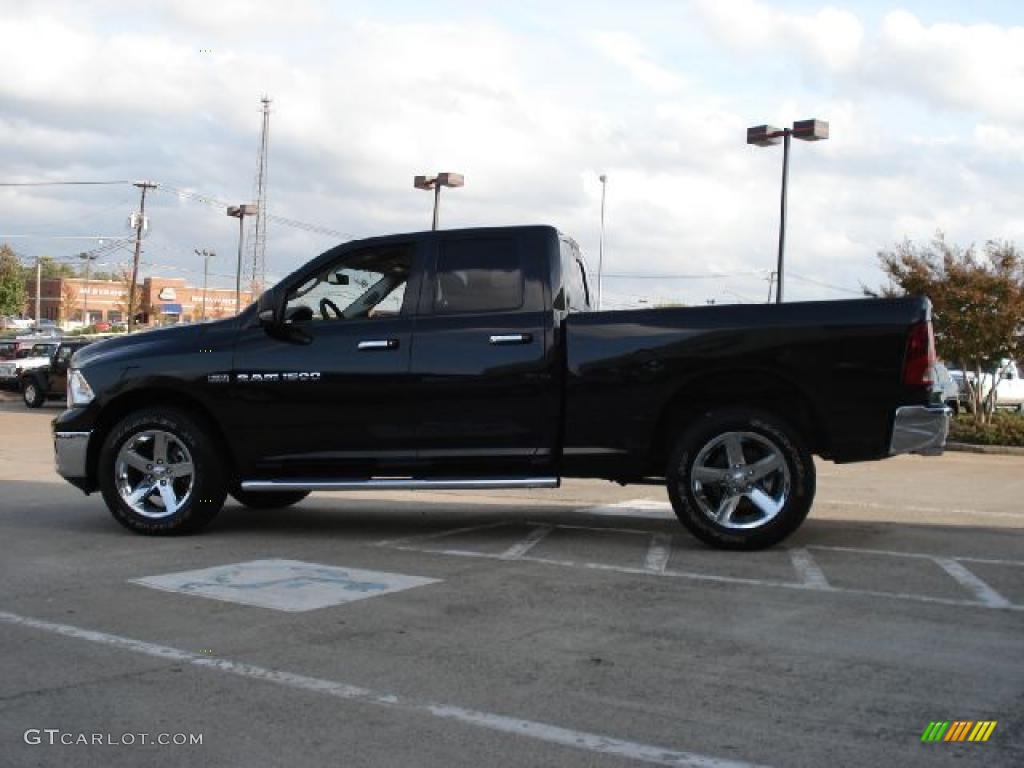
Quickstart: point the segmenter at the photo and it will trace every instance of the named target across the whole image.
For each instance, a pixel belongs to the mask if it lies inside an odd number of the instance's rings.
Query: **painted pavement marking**
[[[294,689],[330,696],[366,705],[385,707],[412,714],[431,716],[493,731],[599,754],[616,756],[649,764],[687,768],[764,768],[755,764],[625,740],[591,732],[573,730],[551,724],[428,701],[420,701],[378,692],[337,681],[312,677],[221,658],[214,658],[172,647],[159,645],[125,637],[0,611],[1,622],[107,646]]]
[[[438,579],[277,559],[252,561],[134,579],[133,583],[162,590],[290,612],[308,611],[436,583]]]
[[[547,565],[614,572],[631,575],[644,575],[731,584],[844,594],[904,600],[934,604],[1024,611],[1024,606],[1010,602],[975,575],[961,566],[962,581],[946,569],[947,573],[955,578],[979,599],[974,600],[942,597],[850,587],[837,587],[830,584],[824,572],[810,554],[811,549],[929,559],[941,565],[941,560],[1020,565],[1024,562],[994,560],[966,557],[942,557],[928,554],[814,545],[788,550],[789,557],[800,580],[792,582],[667,569],[667,557],[661,567],[663,552],[653,539],[642,567],[621,566],[604,563],[519,555],[515,560]],[[404,551],[447,556],[497,560],[508,560],[504,555],[465,549],[427,549],[412,544],[398,545],[386,540],[376,544]],[[652,536],[648,531],[576,525],[551,525],[554,530],[616,531],[629,534]],[[451,530],[449,534],[520,524],[507,522]],[[445,537],[443,533],[433,533],[430,538],[434,540]],[[529,526],[546,527],[543,523],[527,522]],[[974,579],[969,587],[964,572]]]
[[[648,550],[645,561],[645,570],[655,573],[664,573],[667,567],[671,554],[671,534],[660,532],[652,533]]]
[[[794,548],[787,551],[792,564],[800,577],[803,584],[810,588],[823,589],[831,589],[826,575],[807,549],[803,548]]]
[[[539,525],[522,539],[511,546],[504,552],[499,555],[499,558],[505,560],[512,560],[519,559],[536,546],[554,530],[555,526],[551,525]]]

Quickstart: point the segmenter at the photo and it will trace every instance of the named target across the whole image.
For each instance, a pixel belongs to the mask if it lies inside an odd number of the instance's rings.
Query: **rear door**
[[[440,476],[509,477],[551,470],[558,431],[558,384],[545,272],[548,263],[541,236],[532,244],[528,234],[498,230],[493,233],[454,233],[437,237],[424,279],[414,335],[410,372],[417,386],[418,455],[426,473]]]

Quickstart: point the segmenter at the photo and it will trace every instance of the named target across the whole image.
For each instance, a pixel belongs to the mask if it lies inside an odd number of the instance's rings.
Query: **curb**
[[[955,442],[947,442],[944,449],[948,451],[995,455],[1007,455],[1024,456],[1024,447],[1018,446],[985,445],[979,444],[971,444]]]

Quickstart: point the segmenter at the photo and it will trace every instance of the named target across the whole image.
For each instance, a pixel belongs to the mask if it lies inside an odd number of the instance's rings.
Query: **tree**
[[[8,245],[0,245],[0,315],[20,315],[23,311],[26,300],[25,284],[23,270],[18,257]]]
[[[76,277],[77,273],[75,267],[71,264],[56,261],[52,256],[39,256],[40,277],[44,279],[67,277]],[[36,265],[34,264],[25,268],[26,276],[35,279],[36,275]]]
[[[76,293],[73,287],[70,283],[64,282],[61,285],[61,292],[59,300],[59,321],[65,321],[71,319],[78,303]]]
[[[880,291],[891,295],[897,287],[902,293],[928,296],[933,304],[937,348],[940,356],[955,363],[964,373],[965,384],[973,402],[976,422],[985,423],[994,406],[994,388],[1002,372],[998,369],[1001,361],[1014,358],[1024,349],[1024,258],[1016,246],[1008,242],[988,241],[980,251],[973,246],[964,249],[947,242],[940,231],[928,245],[919,246],[908,240],[898,244],[895,249],[878,253],[881,266],[893,285]],[[974,371],[975,380],[971,383],[968,371]]]

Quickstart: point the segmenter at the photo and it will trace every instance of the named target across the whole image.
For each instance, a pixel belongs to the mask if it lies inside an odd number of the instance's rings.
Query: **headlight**
[[[67,407],[86,405],[94,399],[94,394],[90,386],[81,371],[77,369],[70,369],[67,381]]]

